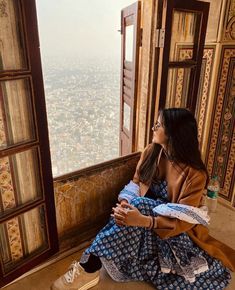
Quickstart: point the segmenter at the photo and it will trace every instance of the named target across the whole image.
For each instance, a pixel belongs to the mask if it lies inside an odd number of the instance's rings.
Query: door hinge
[[[162,48],[163,46],[164,48],[165,34],[165,29],[156,29],[156,47]]]

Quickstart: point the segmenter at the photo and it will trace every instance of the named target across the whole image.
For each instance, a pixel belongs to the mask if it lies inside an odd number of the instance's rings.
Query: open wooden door
[[[46,112],[40,59],[35,0],[8,0],[1,3],[0,20],[0,148],[0,278],[0,287],[10,282],[47,258],[58,250],[58,240],[57,235],[52,175],[49,148]]]
[[[208,16],[209,8],[209,3],[193,0],[181,1],[183,0],[166,0],[162,1],[158,1],[158,7],[155,56],[155,68],[153,80],[152,115],[151,113],[149,128],[153,123],[159,109],[167,107],[185,107],[195,112],[197,100],[204,44],[205,40]],[[151,141],[151,136],[147,139]]]
[[[121,12],[121,65],[120,88],[120,154],[121,156],[129,154],[135,151],[136,116],[137,92],[138,71],[139,59],[139,48],[141,44],[140,14],[141,2],[137,2],[125,8]]]

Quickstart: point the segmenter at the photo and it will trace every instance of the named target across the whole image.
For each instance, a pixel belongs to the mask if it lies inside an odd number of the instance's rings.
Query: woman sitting
[[[113,279],[120,282],[135,281],[145,281],[151,283],[157,289],[224,289],[228,284],[231,278],[228,268],[235,270],[235,251],[210,237],[207,230],[208,217],[205,211],[200,207],[204,190],[207,184],[208,177],[206,168],[201,159],[201,155],[199,150],[197,126],[195,118],[188,110],[180,108],[171,108],[160,111],[157,123],[153,127],[153,135],[152,144],[146,147],[142,154],[133,179],[119,194],[119,202],[113,209],[112,217],[106,226],[100,231],[91,245],[83,254],[80,262],[74,262],[67,273],[54,282],[52,290],[86,290],[97,284],[99,280],[99,271],[102,265]]]

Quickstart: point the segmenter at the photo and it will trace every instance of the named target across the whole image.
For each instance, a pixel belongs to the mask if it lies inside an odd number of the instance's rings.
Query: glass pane
[[[40,206],[14,218],[0,225],[0,251],[4,274],[13,269],[21,263],[25,261],[33,256],[37,255],[48,249],[48,245],[47,226],[45,220],[45,211],[44,206]]]
[[[1,81],[0,84],[0,149],[4,149],[8,146],[25,141],[29,141],[34,139],[35,135],[33,123],[33,116],[31,100],[31,92],[28,78],[19,80]]]
[[[187,99],[188,93],[191,70],[190,68],[176,68],[172,69],[169,69],[168,72],[167,92],[166,101],[166,107],[186,107],[187,103]]]
[[[40,182],[39,169],[39,160],[38,153],[37,149],[32,149],[30,150],[6,157],[0,159],[0,197],[1,195],[0,204],[0,216],[11,211],[19,206],[38,199],[42,196],[42,191]]]
[[[184,53],[186,52],[181,50],[182,44],[185,46],[186,43],[192,45],[194,41],[196,26],[196,21],[198,16],[196,13],[190,12],[186,12],[174,10],[173,12],[172,27],[171,43],[170,50],[170,61],[181,61],[189,59],[192,59],[192,52],[190,53]]]
[[[23,37],[20,32],[23,31],[22,25],[20,21],[21,18],[19,8],[19,1],[15,0],[8,0],[6,1],[1,1],[0,12],[0,40],[1,38],[0,47],[0,70],[13,70],[26,68],[26,59],[24,53],[23,41]]]
[[[130,120],[131,110],[130,106],[125,103],[124,104],[124,110],[123,115],[124,113],[123,120],[123,125],[129,132],[130,130]]]
[[[132,25],[128,25],[130,26],[126,26],[125,31],[125,60],[128,61],[132,62],[133,60],[133,42],[134,30],[134,26]]]

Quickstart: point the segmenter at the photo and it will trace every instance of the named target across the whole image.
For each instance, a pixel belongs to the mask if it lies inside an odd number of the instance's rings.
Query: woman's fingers
[[[130,204],[125,204],[125,208],[129,209],[133,209],[132,210],[136,208]]]
[[[112,211],[113,209],[114,213],[125,215],[127,214],[126,210],[121,207],[116,208],[118,207],[114,208],[113,206]]]
[[[114,213],[114,218],[121,221],[125,221],[125,217],[124,216],[117,213]]]
[[[111,214],[111,215],[114,219],[116,224],[119,226],[124,226],[125,225],[125,221],[116,217],[114,214]]]

